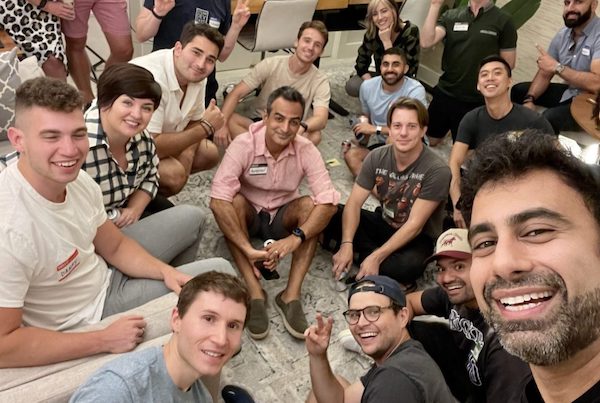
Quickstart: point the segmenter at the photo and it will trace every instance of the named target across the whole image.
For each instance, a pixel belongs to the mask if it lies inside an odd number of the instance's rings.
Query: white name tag
[[[266,175],[268,170],[268,168],[267,164],[255,164],[250,167],[249,171],[249,175]]]
[[[590,48],[588,47],[584,47],[581,52],[583,56],[590,56]]]
[[[457,22],[454,24],[454,28],[453,30],[457,32],[464,32],[468,31],[469,24],[467,23],[461,22]]]

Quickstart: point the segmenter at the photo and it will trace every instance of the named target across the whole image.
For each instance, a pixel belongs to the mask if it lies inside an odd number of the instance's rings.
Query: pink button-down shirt
[[[319,151],[308,139],[298,136],[284,149],[276,160],[272,156],[266,147],[265,136],[266,128],[262,121],[250,125],[249,132],[237,136],[229,146],[213,180],[211,191],[212,198],[231,202],[236,194],[240,193],[253,205],[257,212],[264,210],[273,216],[280,207],[300,197],[298,189],[303,178],[306,177],[315,204],[338,204],[340,197],[339,192],[335,190]]]

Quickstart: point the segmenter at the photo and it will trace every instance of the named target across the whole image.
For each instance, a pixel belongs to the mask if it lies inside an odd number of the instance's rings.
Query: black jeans
[[[433,240],[422,232],[405,245],[388,256],[381,264],[379,268],[379,274],[388,276],[403,284],[411,284],[423,275],[426,265],[422,262],[433,253]],[[356,255],[355,263],[359,264],[376,249],[383,245],[398,230],[388,225],[381,216],[381,209],[378,208],[373,212],[362,209],[360,215],[360,222],[353,240],[354,251]],[[339,250],[342,232],[342,223],[343,205],[338,205],[338,210],[324,231],[324,248],[330,250],[335,253]]]
[[[542,114],[550,123],[554,130],[555,134],[559,134],[560,131],[579,131],[581,129],[572,116],[570,110],[572,99],[570,99],[561,103],[560,100],[564,92],[568,87],[568,85],[559,83],[550,83],[546,91],[536,99],[535,104],[547,108]],[[513,103],[521,103],[529,90],[531,82],[524,82],[515,85],[511,91],[511,99]]]

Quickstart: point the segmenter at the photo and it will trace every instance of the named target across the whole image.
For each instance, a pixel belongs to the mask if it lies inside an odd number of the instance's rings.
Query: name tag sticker
[[[453,30],[456,32],[464,32],[468,31],[469,24],[468,23],[460,22],[455,22]]]
[[[249,175],[266,175],[268,170],[268,168],[267,164],[252,164],[249,170]]]
[[[590,56],[591,52],[590,51],[590,47],[588,46],[584,46],[586,47],[583,47],[581,52],[583,56]]]

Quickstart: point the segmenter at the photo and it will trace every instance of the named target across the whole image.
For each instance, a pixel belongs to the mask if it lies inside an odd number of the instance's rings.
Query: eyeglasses
[[[374,306],[368,306],[362,309],[354,309],[343,312],[344,317],[348,324],[353,325],[357,324],[360,319],[361,312],[365,319],[370,322],[374,322],[378,320],[381,314],[382,310],[386,309],[390,309],[394,306],[392,305],[386,307]]]

